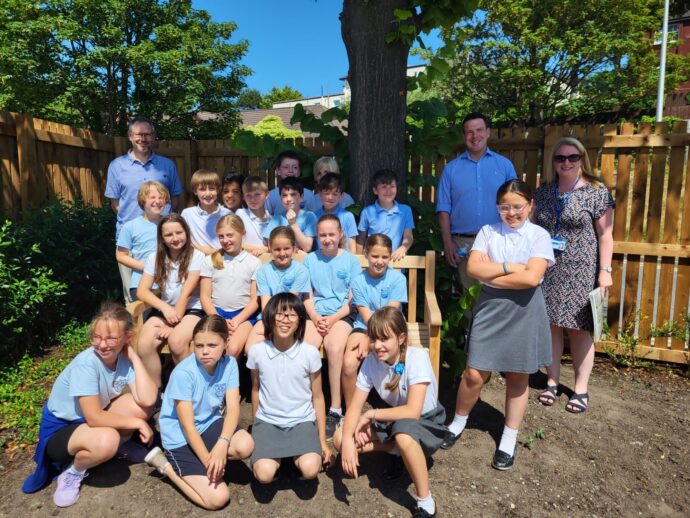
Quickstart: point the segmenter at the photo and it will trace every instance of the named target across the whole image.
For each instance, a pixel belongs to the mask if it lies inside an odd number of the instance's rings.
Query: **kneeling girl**
[[[223,479],[228,458],[235,460],[248,458],[253,449],[253,440],[247,432],[238,428],[240,406],[239,377],[236,360],[225,353],[229,333],[225,320],[217,315],[207,315],[199,321],[193,331],[194,354],[188,357],[176,366],[172,373],[164,395],[159,420],[162,442],[166,453],[155,447],[146,458],[147,463],[169,478],[192,502],[206,509],[218,509],[226,505],[230,498],[228,488]]]
[[[252,388],[252,409],[255,420],[252,429],[252,435],[256,445],[251,459],[254,475],[259,482],[264,484],[272,482],[283,458],[292,458],[304,479],[316,478],[323,463],[330,462],[331,452],[326,440],[325,421],[325,404],[322,390],[320,353],[317,348],[303,342],[307,317],[305,307],[298,297],[291,293],[280,293],[272,296],[263,312],[264,332],[266,340],[252,347],[248,353],[247,366],[251,370]]]
[[[334,446],[341,451],[343,469],[349,476],[358,477],[359,453],[382,451],[401,455],[405,466],[411,477],[417,491],[417,508],[414,516],[434,516],[436,507],[429,489],[429,479],[426,458],[434,453],[440,446],[447,431],[444,425],[445,411],[438,401],[438,388],[428,352],[421,348],[408,347],[407,325],[404,317],[398,308],[387,306],[375,311],[368,323],[368,335],[371,342],[371,351],[365,359],[357,377],[356,388],[351,405],[347,410],[343,427],[337,430],[334,436]],[[362,409],[372,388],[376,391],[385,404],[385,408],[375,408],[362,413]],[[385,478],[392,479],[397,474],[391,469]]]

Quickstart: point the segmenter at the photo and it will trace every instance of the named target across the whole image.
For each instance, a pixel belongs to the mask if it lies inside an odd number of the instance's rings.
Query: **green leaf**
[[[407,20],[413,16],[412,12],[408,10],[399,9],[395,9],[394,11],[394,15],[398,20],[403,21]]]

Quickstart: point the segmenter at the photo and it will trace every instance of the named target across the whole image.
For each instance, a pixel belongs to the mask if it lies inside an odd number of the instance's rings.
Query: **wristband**
[[[375,409],[373,413],[372,420],[373,421],[375,421],[376,409]]]
[[[502,264],[503,269],[504,273],[504,275],[508,275],[509,273],[507,267],[506,261],[505,260]]]
[[[231,441],[231,439],[230,438],[226,436],[221,434],[220,436],[219,434],[219,440],[223,440],[224,441],[229,445]]]

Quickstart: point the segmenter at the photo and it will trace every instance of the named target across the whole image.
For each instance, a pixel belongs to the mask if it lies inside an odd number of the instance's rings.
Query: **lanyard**
[[[574,190],[580,179],[579,174],[575,181],[571,187],[564,195],[562,202],[559,200],[558,193],[558,184],[554,184],[555,210],[556,214],[555,236],[559,235],[561,224],[561,216],[566,206],[570,196]]]

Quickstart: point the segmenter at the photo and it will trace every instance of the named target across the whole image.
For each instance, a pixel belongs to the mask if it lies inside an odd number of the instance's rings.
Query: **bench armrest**
[[[429,291],[425,291],[424,298],[424,322],[432,326],[442,326],[442,317],[435,293]]]

